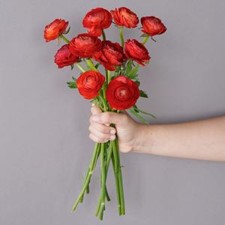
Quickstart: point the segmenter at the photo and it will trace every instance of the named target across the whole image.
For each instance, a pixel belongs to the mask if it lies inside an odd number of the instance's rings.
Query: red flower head
[[[62,68],[66,66],[69,66],[77,62],[78,62],[79,58],[78,56],[72,54],[69,49],[69,45],[67,44],[65,45],[64,45],[59,49],[55,55],[55,62],[58,66],[58,68]]]
[[[106,98],[111,108],[113,108],[119,110],[124,110],[129,108],[133,106],[136,102],[140,95],[140,92],[137,84],[133,81],[126,77],[122,75],[115,78],[110,82],[106,91]]]
[[[116,68],[116,66],[120,66],[124,61],[126,58],[126,57],[123,52],[123,48],[117,43],[113,43],[110,41],[103,41],[102,43],[102,47],[101,54],[96,54],[98,55],[94,56],[95,60],[96,60],[102,64],[107,70],[114,71]]]
[[[132,40],[128,39],[125,44],[125,53],[127,57],[133,60],[142,65],[145,65],[150,59],[149,53],[145,46],[136,40],[134,39]]]
[[[91,70],[83,73],[79,76],[76,82],[77,83],[77,87],[79,92],[84,98],[88,99],[92,99],[98,96],[98,93],[102,86],[105,80],[105,78],[100,72]]]
[[[95,8],[97,9],[93,9],[86,14],[83,20],[83,26],[87,28],[88,28],[88,33],[94,36],[101,36],[102,32],[102,30],[107,28],[111,25],[112,21],[112,17],[111,13],[107,10],[103,8]]]
[[[47,25],[46,26],[44,30],[44,37],[47,43],[48,41],[49,43],[49,41],[57,39],[61,34],[65,32],[68,25],[68,22],[62,19],[55,19],[54,21]]]
[[[142,30],[143,32],[151,36],[159,35],[165,32],[167,29],[160,19],[153,16],[149,16],[147,17],[143,17],[141,18]]]
[[[119,26],[123,26],[129,28],[135,28],[139,22],[139,20],[136,14],[129,9],[125,7],[122,7],[111,11],[115,24]]]
[[[102,44],[101,40],[96,37],[92,36],[89,34],[83,33],[85,34],[80,34],[76,37],[72,39],[69,45],[69,48],[72,53],[80,57],[87,58],[91,57],[95,54],[101,50]]]

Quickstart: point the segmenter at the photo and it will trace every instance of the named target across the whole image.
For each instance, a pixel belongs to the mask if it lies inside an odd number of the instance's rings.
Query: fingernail
[[[115,134],[116,133],[114,129],[111,129],[110,132],[110,134]]]
[[[95,106],[94,102],[93,104],[92,102],[92,106]]]

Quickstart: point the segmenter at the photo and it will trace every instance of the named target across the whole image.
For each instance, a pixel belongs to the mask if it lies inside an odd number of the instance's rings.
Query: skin
[[[91,113],[89,130],[90,132],[89,136],[94,142],[103,143],[109,140],[113,140],[118,136],[120,151],[125,153],[130,152],[142,153],[181,158],[216,161],[221,161],[225,162],[225,116],[218,117],[195,121],[173,124],[144,125],[136,122],[126,113],[119,114],[111,112],[103,112],[97,107],[93,105],[91,109]],[[116,129],[108,125],[112,123],[116,125]]]

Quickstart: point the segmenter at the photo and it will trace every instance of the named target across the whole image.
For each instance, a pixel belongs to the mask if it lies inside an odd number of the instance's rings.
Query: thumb
[[[102,112],[101,109],[94,104],[92,104],[91,111],[92,115],[96,115]]]

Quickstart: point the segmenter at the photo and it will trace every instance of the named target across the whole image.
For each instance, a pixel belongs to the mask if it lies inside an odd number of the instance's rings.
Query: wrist
[[[131,148],[131,152],[146,153],[150,153],[152,152],[153,142],[154,133],[153,135],[154,128],[154,125],[151,125],[139,124],[136,130],[136,132],[134,140]]]

